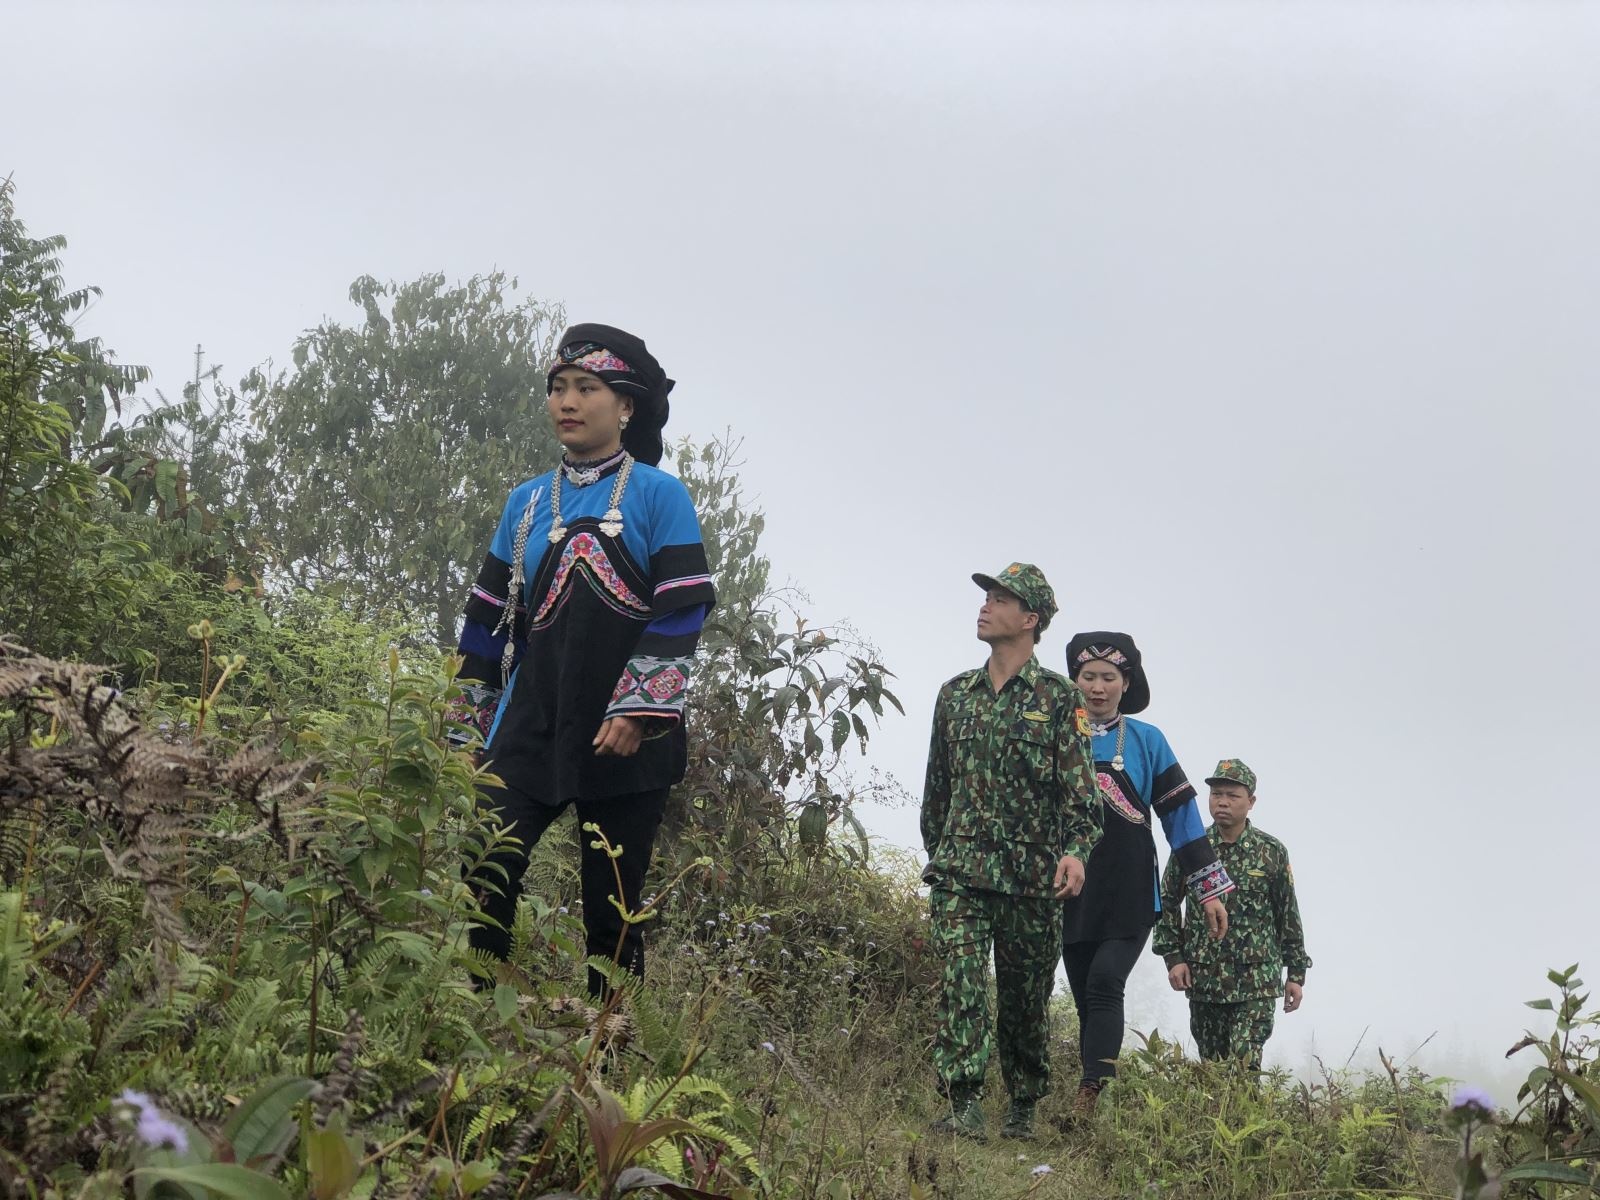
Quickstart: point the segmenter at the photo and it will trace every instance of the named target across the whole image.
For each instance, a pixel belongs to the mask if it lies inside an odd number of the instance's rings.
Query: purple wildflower
[[[1451,1108],[1458,1111],[1467,1110],[1478,1110],[1482,1115],[1492,1116],[1496,1108],[1495,1103],[1487,1093],[1481,1089],[1469,1086],[1463,1086],[1456,1089],[1451,1104]]]
[[[769,1053],[776,1053],[775,1045],[770,1041],[761,1042],[761,1048]]]
[[[1035,1176],[1042,1176],[1052,1173],[1052,1167],[1048,1164],[1039,1164],[1032,1168],[1030,1173]]]
[[[188,1152],[188,1138],[185,1130],[162,1113],[148,1095],[126,1088],[117,1099],[136,1113],[135,1133],[144,1144],[151,1148],[172,1148],[183,1154]]]

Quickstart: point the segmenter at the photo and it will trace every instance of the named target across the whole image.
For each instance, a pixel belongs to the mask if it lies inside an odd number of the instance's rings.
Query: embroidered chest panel
[[[530,629],[538,630],[550,626],[580,580],[587,585],[612,611],[639,620],[649,620],[652,611],[648,596],[651,590],[622,549],[619,540],[606,538],[593,528],[577,528],[580,522],[574,522],[574,529],[563,546],[552,549],[543,562],[529,594],[541,597],[530,620]]]
[[[1129,798],[1111,772],[1097,772],[1097,778],[1100,794],[1105,806],[1130,823],[1142,826],[1148,823],[1144,808],[1135,800]]]

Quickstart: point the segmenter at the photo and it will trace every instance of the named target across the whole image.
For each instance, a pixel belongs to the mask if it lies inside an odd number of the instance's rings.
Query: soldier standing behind
[[[1207,939],[1203,922],[1185,918],[1178,903],[1183,886],[1175,859],[1169,862],[1162,881],[1163,911],[1154,936],[1153,950],[1164,957],[1173,989],[1189,992],[1192,1033],[1202,1060],[1245,1059],[1252,1071],[1260,1071],[1264,1046],[1273,1029],[1276,1000],[1281,994],[1286,1014],[1299,1009],[1309,966],[1289,856],[1282,842],[1255,827],[1248,818],[1256,802],[1256,775],[1242,760],[1225,758],[1206,781],[1210,785],[1209,808],[1215,823],[1209,833],[1236,888],[1228,901],[1229,925],[1220,943]]]
[[[1048,1018],[1060,924],[1060,900],[1077,894],[1083,887],[1085,862],[1099,834],[1096,784],[1084,698],[1075,683],[1039,665],[1033,648],[1057,609],[1053,592],[1037,566],[1014,562],[996,577],[972,576],[987,593],[977,621],[977,636],[991,648],[987,666],[963,673],[942,686],[936,705],[921,817],[922,838],[929,861],[922,878],[931,885],[931,933],[943,964],[933,1059],[952,1108],[933,1128],[981,1140],[985,1137],[980,1097],[992,1044],[998,1041],[1001,1072],[1012,1100],[1002,1137],[1030,1137],[1034,1106],[1049,1089]],[[996,968],[998,1037],[991,1036],[986,972],[992,946]]]

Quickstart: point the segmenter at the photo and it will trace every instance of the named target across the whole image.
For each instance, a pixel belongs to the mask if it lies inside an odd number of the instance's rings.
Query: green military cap
[[[1016,595],[1026,608],[1040,617],[1038,627],[1041,631],[1047,627],[1058,609],[1053,590],[1040,569],[1033,564],[1014,562],[994,576],[976,573],[971,578],[985,590],[998,587]]]
[[[1256,773],[1240,759],[1224,759],[1218,762],[1215,772],[1204,781],[1210,784],[1229,782],[1242,784],[1252,796],[1256,792],[1257,780]]]

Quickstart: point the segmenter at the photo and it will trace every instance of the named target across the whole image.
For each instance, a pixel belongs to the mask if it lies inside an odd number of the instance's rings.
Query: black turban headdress
[[[634,458],[651,466],[658,465],[664,453],[662,431],[670,414],[668,396],[674,385],[640,338],[614,327],[592,322],[571,326],[562,336],[554,359],[547,370],[547,385],[561,367],[575,367],[596,375],[614,390],[627,394],[634,401],[633,414],[622,436],[623,445]]]
[[[1150,703],[1150,688],[1142,664],[1142,656],[1132,638],[1125,633],[1105,631],[1077,633],[1067,646],[1066,657],[1070,676],[1075,679],[1081,668],[1091,661],[1105,661],[1118,668],[1126,679],[1126,686],[1119,704],[1119,711],[1126,714],[1134,714],[1144,711]]]

